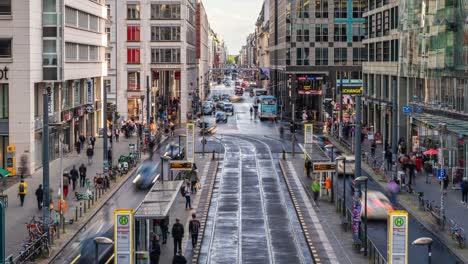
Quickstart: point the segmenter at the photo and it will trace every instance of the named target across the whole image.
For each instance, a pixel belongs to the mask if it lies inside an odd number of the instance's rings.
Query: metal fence
[[[20,252],[16,257],[13,257],[13,255],[9,255],[5,260],[5,264],[20,264],[29,262],[33,262],[40,257],[41,257],[43,246],[44,243],[48,243],[47,240],[46,234],[43,234],[42,236],[38,238],[33,242],[23,249]]]

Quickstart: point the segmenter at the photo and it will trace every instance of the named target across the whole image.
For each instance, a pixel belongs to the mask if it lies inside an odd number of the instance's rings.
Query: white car
[[[353,175],[354,175],[355,169],[355,157],[353,156],[343,156],[346,157],[346,167],[344,171],[344,161],[342,160],[338,160],[337,165],[337,169],[338,175],[342,175],[345,173],[346,175],[344,176]]]
[[[376,191],[368,190],[367,195],[367,218],[370,220],[387,220],[388,216],[388,213],[394,210],[392,205],[387,197],[383,193]],[[365,217],[364,205],[364,200],[365,194],[363,189],[361,192],[361,218]]]

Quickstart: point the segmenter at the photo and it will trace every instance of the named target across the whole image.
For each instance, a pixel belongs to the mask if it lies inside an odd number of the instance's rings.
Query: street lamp
[[[331,174],[331,187],[332,185],[331,192],[331,201],[333,204],[334,200],[334,175],[332,171]],[[330,162],[333,162],[333,156],[334,146],[333,144],[329,144],[323,147],[327,149],[331,149],[331,153]]]
[[[336,168],[337,174],[338,176],[338,164],[339,162],[343,162],[343,216],[346,217],[346,187],[345,189],[346,183],[346,157],[344,156],[340,156],[335,159],[336,163]]]
[[[60,180],[59,189],[58,193],[60,201],[60,209],[59,213],[60,215],[60,219],[59,224],[61,224],[63,228],[63,233],[65,233],[64,215],[63,212],[64,207],[63,204],[64,204],[63,199],[63,141],[63,130],[65,123],[66,122],[61,122],[59,123],[51,123],[50,122],[49,127],[57,127],[59,130],[59,160],[60,158],[59,176]],[[57,230],[58,237],[60,233],[60,228],[58,228]],[[42,206],[45,206],[49,207],[50,203],[49,201],[49,204],[45,204]]]
[[[440,141],[440,151],[439,151],[441,159],[439,161],[441,165],[440,167],[443,171],[444,170],[445,162],[443,154],[444,154],[443,150],[444,150],[443,142],[444,138],[443,138],[447,130],[447,124],[445,123],[439,123],[438,125]],[[441,194],[440,203],[440,221],[442,229],[444,228],[444,221],[443,221],[445,217],[445,185],[444,187],[445,178],[441,180],[440,185],[441,186],[440,190]]]
[[[182,150],[181,145],[181,138],[183,137],[187,137],[187,135],[185,134],[182,134],[178,135],[179,142],[178,140],[179,148],[179,153],[178,153],[180,157],[180,155]]]
[[[331,153],[330,162],[333,162],[334,150],[334,145],[332,144],[328,144],[324,146],[325,149],[330,150],[331,150]]]
[[[364,226],[364,236],[365,240],[364,245],[364,255],[367,256],[367,228],[367,192],[368,188],[367,185],[368,181],[368,177],[366,176],[360,176],[355,179],[355,182],[364,182],[365,186],[364,208],[365,217]]]
[[[427,245],[428,247],[428,262],[426,263],[430,264],[431,262],[431,246],[433,242],[433,239],[428,237],[420,237],[412,242],[412,245],[423,246]]]
[[[95,251],[96,249],[95,256],[95,263],[99,263],[99,246],[100,244],[104,245],[108,245],[113,244],[113,240],[110,239],[106,237],[96,237],[95,239],[94,237],[95,247]]]

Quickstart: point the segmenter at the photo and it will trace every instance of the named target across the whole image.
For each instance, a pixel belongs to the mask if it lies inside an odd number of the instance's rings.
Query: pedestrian
[[[430,183],[430,177],[432,177],[433,168],[432,167],[431,161],[426,161],[425,163],[424,161],[423,167],[425,175],[425,183],[428,184]]]
[[[75,148],[77,152],[77,154],[80,154],[81,150],[81,145],[80,141],[76,141],[75,144]]]
[[[253,111],[253,107],[250,107],[250,118],[252,121]]]
[[[111,146],[108,150],[108,154],[107,152],[108,157],[109,167],[113,166],[112,165],[112,160],[113,162],[112,157],[112,150]]]
[[[397,205],[397,194],[400,190],[400,188],[399,186],[393,178],[389,183],[388,182],[387,188],[390,198],[390,202],[392,203],[393,207],[396,207]]]
[[[197,172],[194,170],[192,170],[191,173],[191,192],[195,194],[196,193],[196,189],[195,186],[198,181]]]
[[[119,139],[120,131],[117,127],[115,130],[115,134],[114,132],[115,136],[116,142],[119,142]]]
[[[172,264],[186,264],[187,262],[186,258],[182,255],[182,252],[179,252],[174,256]]]
[[[317,201],[319,196],[320,189],[320,185],[318,181],[318,179],[315,179],[312,184],[313,197],[314,201]]]
[[[35,194],[37,199],[38,205],[38,209],[41,210],[42,210],[43,200],[43,191],[42,184],[40,184],[38,188],[36,190]]]
[[[157,235],[153,236],[153,240],[151,244],[152,244],[150,255],[150,263],[153,264],[159,264],[159,262],[161,251],[161,249]]]
[[[87,169],[85,165],[84,164],[83,162],[79,168],[80,182],[80,187],[85,187],[86,177],[86,173]]]
[[[174,256],[179,250],[181,253],[182,249],[182,244],[181,246],[183,235],[184,237],[184,226],[180,223],[180,219],[178,218],[176,218],[176,223],[174,223],[174,224],[171,231],[172,231],[172,235],[174,240]]]
[[[162,243],[163,245],[166,244],[167,240],[168,230],[168,224],[166,219],[163,219],[161,222],[161,227]]]
[[[80,145],[80,149],[83,150],[84,148],[84,144],[86,140],[85,136],[82,134],[79,136]]]
[[[328,195],[332,187],[331,178],[327,176],[325,180],[325,188],[327,192],[327,196]]]
[[[96,138],[93,136],[91,136],[90,139],[90,143],[93,150],[94,150],[95,146]]]
[[[175,126],[173,122],[170,123],[171,137],[174,137],[175,130]]]
[[[86,154],[88,158],[88,165],[92,164],[93,157],[94,153],[94,151],[93,147],[89,146],[86,152]]]
[[[24,202],[26,194],[27,194],[27,189],[28,187],[25,181],[22,179],[19,184],[18,189],[18,194],[20,198],[21,206],[22,208],[24,203]]]
[[[63,178],[63,194],[65,199],[67,198],[69,190],[69,184],[70,180],[69,175],[68,173],[64,173]]]
[[[307,159],[305,163],[306,175],[309,179],[310,178],[310,174],[312,167],[312,163],[310,159]]]
[[[72,182],[73,191],[75,191],[76,187],[77,180],[79,179],[79,174],[74,164],[70,172],[70,174]]]
[[[392,153],[389,149],[386,149],[385,154],[385,158],[387,165],[387,171],[392,171],[393,160]]]
[[[460,185],[462,194],[462,204],[468,205],[468,178],[465,177],[461,183]]]
[[[186,200],[186,210],[188,210],[192,209],[191,204],[191,195],[190,188],[187,187],[185,190],[184,196]]]
[[[189,224],[189,233],[191,234],[192,244],[192,249],[195,249],[196,245],[197,245],[198,235],[200,227],[200,223],[198,219],[196,219],[196,215],[194,212],[192,215],[192,219]]]
[[[377,147],[376,140],[372,140],[371,145],[371,155],[374,159],[376,150]]]

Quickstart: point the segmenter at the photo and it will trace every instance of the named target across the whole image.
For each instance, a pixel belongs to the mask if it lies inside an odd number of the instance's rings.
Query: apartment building
[[[50,139],[49,155],[52,160],[59,157],[59,138],[63,139],[64,147],[69,151],[80,134],[87,136],[96,135],[102,124],[102,88],[103,76],[108,73],[104,57],[104,50],[107,45],[105,35],[106,10],[104,1],[98,0],[46,0],[40,1],[14,0],[0,0],[0,63],[1,67],[0,82],[1,105],[0,122],[0,167],[11,167],[6,162],[6,146],[14,146],[16,158],[27,156],[30,172],[42,165],[43,94],[46,93],[49,101],[48,108],[50,123],[64,123],[63,130],[55,126],[50,128]]]
[[[270,56],[268,44],[269,42],[269,17],[269,0],[265,0],[262,6],[262,9],[257,20],[255,33],[256,39],[255,49],[256,55],[255,65],[262,71],[264,75],[260,74],[260,82],[262,87],[267,88],[269,84],[269,80],[267,74],[269,73],[270,63]]]
[[[203,4],[200,0],[197,4],[197,21],[196,25],[197,33],[197,48],[198,70],[198,75],[197,79],[199,85],[197,94],[200,100],[204,100],[209,93],[210,63],[210,54],[211,50],[209,46],[210,42],[209,39],[210,31],[210,27],[207,14]]]

